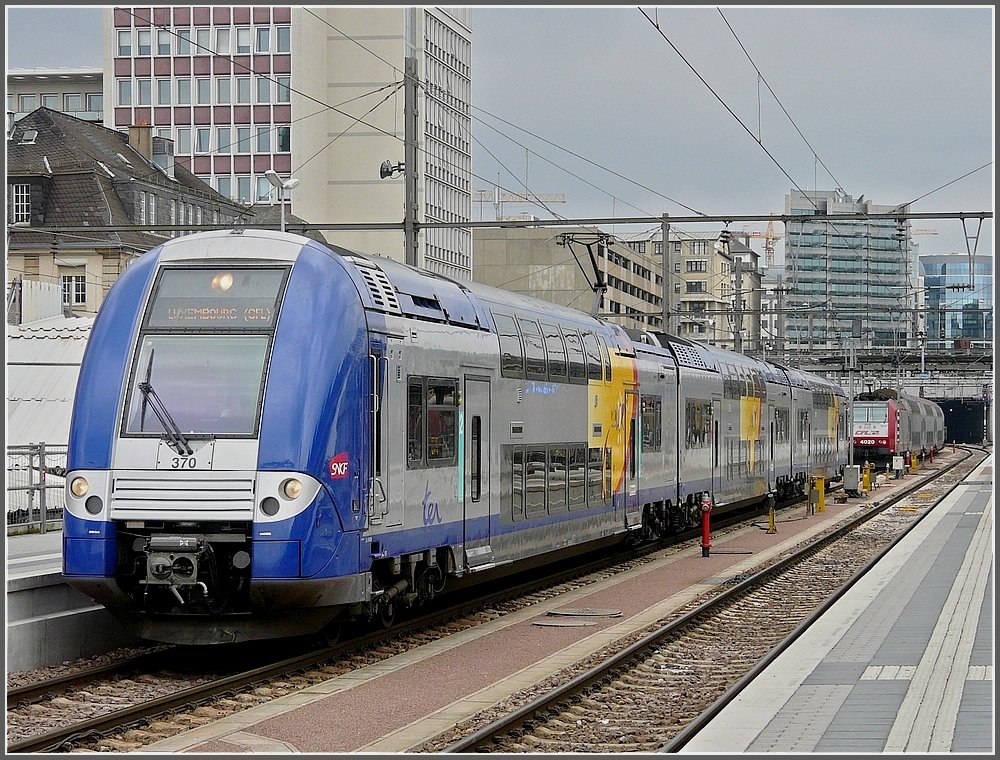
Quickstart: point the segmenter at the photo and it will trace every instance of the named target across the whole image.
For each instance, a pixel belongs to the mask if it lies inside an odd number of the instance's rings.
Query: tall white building
[[[268,169],[301,182],[285,194],[289,210],[308,222],[367,226],[404,221],[405,171],[417,172],[417,222],[462,222],[471,220],[471,11],[466,8],[228,6],[175,6],[113,9],[105,10],[105,125],[121,130],[135,124],[151,124],[158,135],[174,139],[175,159],[224,194],[248,204],[279,202],[265,174]],[[471,279],[471,232],[467,229],[431,229],[418,235],[418,263],[427,269],[461,279]],[[405,260],[402,230],[323,230],[330,243]],[[417,72],[417,164],[380,178],[381,164],[404,165],[405,58],[414,58]]]

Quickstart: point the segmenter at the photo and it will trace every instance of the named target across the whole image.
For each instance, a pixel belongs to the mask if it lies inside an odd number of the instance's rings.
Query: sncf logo
[[[345,451],[331,458],[328,464],[331,479],[340,479],[349,476],[349,468],[348,455]]]

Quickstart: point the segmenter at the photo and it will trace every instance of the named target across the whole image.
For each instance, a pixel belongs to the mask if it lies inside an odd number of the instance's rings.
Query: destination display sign
[[[221,330],[271,329],[276,321],[279,302],[287,273],[287,268],[180,268],[163,270],[157,283],[147,316],[147,327]]]

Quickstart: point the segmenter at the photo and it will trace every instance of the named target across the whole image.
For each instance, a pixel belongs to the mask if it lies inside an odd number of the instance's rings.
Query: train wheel
[[[379,622],[384,629],[390,629],[394,622],[396,614],[396,604],[392,601],[387,601],[378,605],[378,610],[377,617]]]
[[[332,647],[339,643],[343,628],[343,624],[339,621],[335,621],[328,624],[316,635],[317,643],[323,647]]]

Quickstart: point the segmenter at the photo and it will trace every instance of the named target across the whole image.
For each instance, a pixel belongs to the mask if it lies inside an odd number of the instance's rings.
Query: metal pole
[[[849,395],[847,413],[848,427],[847,431],[848,443],[848,465],[854,465],[854,433],[853,412],[854,390],[854,382],[853,371],[855,363],[855,347],[851,343],[848,348]]]
[[[738,353],[742,353],[743,349],[742,344],[742,325],[743,319],[742,296],[742,273],[741,258],[737,256],[734,260],[736,292],[735,294],[734,315],[734,350]]]
[[[36,489],[35,480],[35,470],[34,466],[35,458],[35,453],[29,450],[28,457],[28,484],[27,493],[28,497],[27,512],[27,523],[30,525],[34,517],[35,493]]]
[[[285,232],[285,210],[284,187],[282,186],[279,190],[280,216],[280,226],[281,232]]]
[[[415,57],[407,55],[405,59],[404,84],[404,154],[405,180],[404,242],[405,263],[418,267],[416,225],[417,199],[417,62]]]
[[[661,263],[662,297],[661,301],[662,313],[662,326],[665,333],[670,333],[670,307],[673,290],[671,276],[671,268],[669,238],[669,229],[668,214],[663,214],[661,225],[662,251]]]
[[[39,444],[39,463],[40,485],[39,501],[40,515],[40,532],[44,534],[46,532],[47,508],[46,458],[45,443],[43,442]]]

